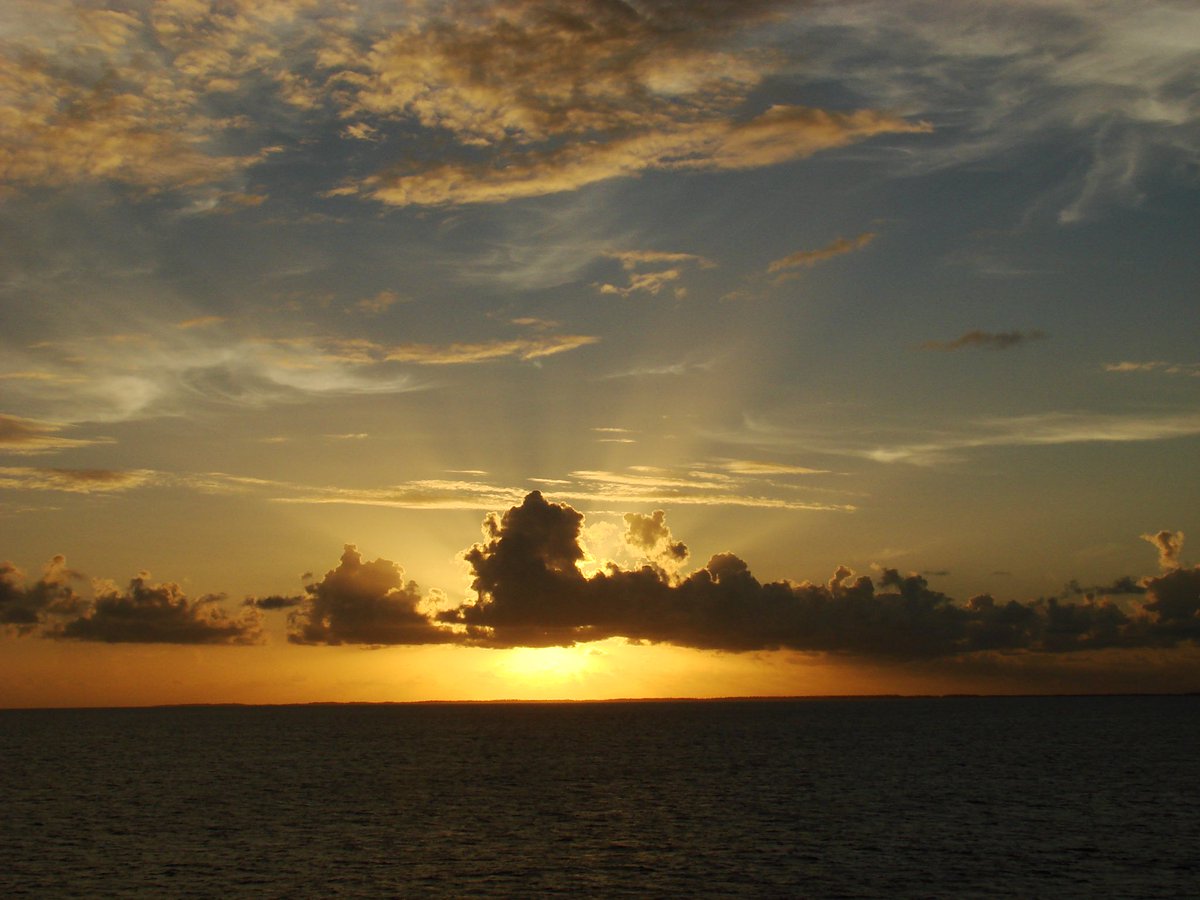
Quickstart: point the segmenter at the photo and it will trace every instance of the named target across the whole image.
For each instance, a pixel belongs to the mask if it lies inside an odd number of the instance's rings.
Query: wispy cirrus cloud
[[[391,394],[423,389],[424,383],[407,367],[469,365],[510,360],[537,361],[596,343],[598,336],[542,332],[509,338],[443,343],[387,343],[371,339],[328,336],[281,338],[243,336],[215,321],[181,330],[170,326],[157,331],[42,342],[19,352],[20,378],[10,379],[12,397],[27,408],[46,409],[64,422],[110,422],[178,413],[200,403],[257,408],[302,402],[315,397]],[[82,445],[58,433],[62,427],[9,416],[0,420],[0,445],[28,452]]]
[[[532,361],[566,352],[599,342],[599,337],[584,335],[536,335],[522,338],[492,340],[470,343],[465,342],[440,345],[418,344],[400,344],[392,345],[383,350],[383,358],[389,361],[412,363],[423,365],[455,365],[480,363],[506,359],[517,359],[523,361]]]
[[[960,461],[971,451],[996,447],[1030,447],[1093,443],[1122,443],[1180,439],[1200,435],[1200,413],[1190,411],[1105,413],[1101,412],[1052,412],[1023,415],[983,417],[922,428],[904,425],[891,428],[867,426],[829,430],[815,424],[803,429],[779,425],[749,416],[740,430],[706,433],[710,439],[731,445],[790,452],[804,451],[873,460],[877,462],[928,465]]]
[[[942,138],[902,162],[917,172],[1019,158],[1053,144],[1061,155],[1069,145],[1082,162],[1065,169],[1040,199],[1064,225],[1095,217],[1112,207],[1138,204],[1148,190],[1193,179],[1186,166],[1200,151],[1200,104],[1191,85],[1197,62],[1195,34],[1200,30],[1200,7],[1187,3],[1128,4],[1117,0],[1009,0],[949,5],[932,0],[812,4],[794,23],[807,36],[803,73],[809,78],[834,77],[885,107],[931,117]]]

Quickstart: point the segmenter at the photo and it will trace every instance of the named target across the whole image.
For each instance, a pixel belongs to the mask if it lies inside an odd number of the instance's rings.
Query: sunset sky
[[[0,575],[0,706],[891,693],[1200,690],[1200,355],[1200,6],[1191,0],[739,0],[536,0],[356,3],[321,0],[170,0],[122,3],[13,0],[0,6]]]

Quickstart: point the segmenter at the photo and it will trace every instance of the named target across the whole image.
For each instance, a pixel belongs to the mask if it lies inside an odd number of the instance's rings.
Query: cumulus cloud
[[[689,555],[688,549],[683,542],[674,540],[669,527],[665,523],[665,511],[656,509],[650,516],[634,513],[628,513],[623,516],[626,524],[625,542],[648,559],[669,571],[673,571],[685,563]]]
[[[967,348],[985,348],[999,350],[1009,349],[1028,342],[1045,338],[1046,334],[1040,330],[1021,331],[1017,330],[996,333],[977,330],[972,330],[951,341],[928,341],[921,345],[924,350],[952,351]]]
[[[1175,570],[1181,565],[1180,556],[1184,538],[1183,532],[1173,532],[1162,530],[1153,534],[1142,534],[1141,538],[1155,546],[1159,555],[1159,566],[1165,570]]]
[[[743,560],[730,553],[715,554],[703,568],[677,580],[655,565],[627,571],[613,565],[589,578],[580,573],[582,515],[565,504],[550,503],[537,491],[502,516],[490,515],[485,523],[485,541],[464,554],[473,569],[476,600],[440,613],[438,619],[465,628],[468,640],[488,646],[550,646],[615,637],[737,652],[772,649],[831,652],[886,658],[935,658],[989,651],[1065,652],[1125,647],[1172,646],[1200,634],[1200,569],[1179,569],[1145,581],[1145,601],[1131,611],[1105,595],[1067,604],[1058,598],[1002,602],[983,594],[961,604],[931,588],[924,577],[885,568],[873,579],[841,566],[827,583],[759,582]],[[636,547],[657,549],[672,546],[664,520],[658,515],[626,517],[628,540]]]
[[[418,609],[422,597],[415,582],[404,580],[403,571],[397,564],[380,558],[366,563],[354,545],[346,545],[338,567],[326,573],[322,580],[306,587],[306,595],[298,609],[289,615],[289,641],[300,644],[347,644],[382,645],[446,643],[457,639],[452,632],[434,624],[426,614]]]
[[[587,576],[594,563],[582,547],[583,513],[534,491],[503,513],[488,513],[483,522],[484,540],[464,552],[474,597],[453,606],[440,591],[422,592],[397,563],[380,558],[368,563],[353,545],[346,545],[338,566],[296,596],[246,598],[240,617],[230,617],[217,594],[190,601],[176,584],[151,584],[143,572],[125,590],[99,583],[89,604],[69,586],[77,576],[56,556],[32,585],[10,563],[0,564],[0,623],[22,635],[40,630],[46,637],[107,642],[210,643],[247,644],[261,641],[261,611],[289,609],[289,641],[299,644],[413,645],[450,643],[481,647],[562,646],[614,637],[729,652],[783,649],[889,659],[938,659],[994,652],[1049,654],[1128,648],[1167,648],[1200,641],[1200,569],[1178,563],[1182,534],[1163,530],[1149,541],[1168,556],[1162,574],[1135,581],[1124,577],[1105,587],[1084,588],[1074,581],[1059,597],[1001,601],[986,593],[961,602],[931,588],[925,576],[884,567],[868,577],[841,565],[827,582],[759,581],[740,557],[723,551],[689,574],[680,574],[688,549],[672,535],[663,512],[625,514],[624,542],[648,563],[634,569],[611,563]]]
[[[222,606],[223,595],[205,595],[194,600],[189,599],[178,585],[173,583],[150,584],[148,573],[141,573],[130,581],[127,589],[122,590],[114,585],[97,586],[96,596],[84,614],[64,621],[47,629],[47,635],[58,639],[116,643],[215,644],[256,644],[262,641],[261,624],[256,610],[246,609],[238,618],[231,617]]]
[[[46,615],[72,613],[80,607],[82,600],[69,583],[80,576],[67,568],[64,555],[56,555],[45,567],[40,578],[31,584],[25,584],[24,574],[10,562],[0,562],[0,624],[21,634],[28,633],[37,627]]]

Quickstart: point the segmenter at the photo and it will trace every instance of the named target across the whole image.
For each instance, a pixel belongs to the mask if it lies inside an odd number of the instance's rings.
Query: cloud
[[[474,574],[475,601],[438,613],[438,619],[465,628],[468,640],[495,647],[564,645],[616,637],[735,652],[786,649],[900,659],[930,659],[993,651],[1059,653],[1122,647],[1172,646],[1200,635],[1200,569],[1176,570],[1146,581],[1146,601],[1130,611],[1104,596],[1066,604],[1056,598],[1003,603],[983,594],[961,604],[930,588],[924,577],[884,568],[874,581],[840,566],[829,583],[758,582],[743,561],[731,553],[716,553],[703,568],[676,580],[656,565],[625,571],[613,564],[588,579],[577,565],[585,557],[579,542],[583,516],[569,506],[549,502],[535,491],[502,516],[490,515],[483,526],[486,540],[464,554]],[[639,548],[669,548],[672,542],[661,513],[626,518],[629,542]]]
[[[423,597],[414,581],[405,582],[402,569],[394,563],[381,559],[366,563],[354,545],[346,545],[338,568],[328,571],[321,581],[306,587],[306,595],[300,607],[289,615],[289,641],[301,644],[348,644],[383,645],[447,643],[458,639],[454,633],[433,623],[427,615],[418,609]]]
[[[701,569],[681,575],[688,549],[672,535],[663,511],[625,514],[625,543],[649,563],[627,570],[612,562],[589,576],[580,567],[594,563],[581,545],[584,514],[533,491],[502,514],[488,513],[483,522],[484,539],[462,554],[471,569],[473,598],[454,607],[439,590],[423,593],[398,564],[381,558],[367,563],[353,544],[345,547],[339,565],[298,595],[247,598],[238,619],[224,611],[220,594],[189,600],[176,584],[151,585],[145,572],[130,581],[128,590],[98,583],[93,601],[87,605],[68,585],[76,577],[59,555],[38,581],[28,586],[12,564],[0,564],[0,623],[26,635],[41,627],[45,637],[110,642],[257,644],[262,639],[260,611],[289,609],[289,641],[300,644],[410,645],[452,643],[483,647],[560,646],[615,637],[732,653],[779,649],[897,660],[963,658],[981,654],[1057,654],[1099,650],[1173,647],[1200,641],[1200,568],[1178,564],[1181,534],[1162,530],[1150,540],[1168,555],[1165,573],[1140,580],[1121,578],[1108,587],[1083,589],[1073,582],[1061,597],[1002,602],[985,593],[961,603],[930,587],[924,576],[881,567],[872,579],[841,565],[827,582],[758,581],[744,561],[730,552],[715,553]]]
[[[605,253],[606,256],[620,261],[622,268],[627,274],[627,284],[602,283],[597,286],[601,293],[627,297],[639,292],[657,296],[663,289],[682,278],[686,267],[712,268],[716,264],[704,257],[689,253],[654,251],[622,251]],[[686,288],[676,285],[672,291],[676,299],[683,299],[686,295]],[[655,267],[650,271],[637,271],[648,266]]]
[[[665,523],[665,511],[656,509],[650,516],[634,513],[627,513],[623,517],[627,527],[624,537],[627,544],[635,549],[652,562],[669,571],[675,571],[687,561],[689,554],[688,548],[683,542],[674,540],[669,527]]]
[[[235,149],[239,121],[214,115],[206,101],[215,93],[227,92],[257,64],[244,58],[255,41],[246,24],[266,25],[248,6],[232,17],[166,3],[144,18],[135,11],[95,9],[64,2],[35,2],[8,18],[0,49],[0,94],[7,114],[0,121],[0,181],[14,187],[55,187],[99,181],[121,184],[146,192],[206,186],[231,180],[262,158],[266,148],[244,152]],[[270,38],[263,27],[256,42],[264,47]],[[266,60],[260,50],[257,66]]]
[[[1038,330],[1024,331],[1013,331],[996,333],[977,330],[972,330],[949,342],[929,341],[922,344],[922,350],[953,351],[966,348],[986,348],[998,350],[1005,350],[1028,342],[1045,338],[1046,334]]]
[[[38,454],[99,444],[114,443],[111,438],[84,439],[59,436],[66,426],[55,423],[35,420],[0,414],[0,451],[18,454]]]
[[[600,338],[586,335],[539,335],[530,337],[469,343],[454,343],[442,345],[412,344],[391,345],[383,351],[385,360],[425,365],[456,365],[482,363],[511,358],[530,361],[556,355],[596,343]]]
[[[400,295],[395,292],[384,290],[371,297],[361,299],[353,305],[353,309],[362,314],[370,316],[378,316],[400,301]]]
[[[74,493],[112,493],[140,487],[159,481],[159,474],[149,470],[67,469],[61,468],[0,467],[0,489],[11,490],[44,490]]]
[[[964,451],[993,447],[1029,447],[1087,443],[1120,443],[1179,439],[1200,435],[1200,414],[1191,411],[1152,413],[1054,412],[1015,416],[979,418],[946,428],[920,430],[907,428],[892,434],[869,435],[850,441],[845,433],[823,434],[813,429],[799,429],[747,418],[745,430],[713,435],[724,442],[792,452],[802,450],[864,458],[883,463],[901,462],[920,465],[930,465],[963,459]]]
[[[1173,363],[1162,361],[1151,361],[1139,362],[1123,361],[1119,363],[1105,365],[1104,370],[1108,372],[1119,373],[1150,372],[1160,372],[1171,375],[1182,375],[1194,377],[1200,377],[1200,363]]]
[[[1146,580],[1147,600],[1142,607],[1154,616],[1154,634],[1160,637],[1164,643],[1200,640],[1200,566],[1190,568],[1177,567],[1157,577]]]
[[[846,504],[832,504],[745,492],[742,482],[731,474],[695,467],[676,472],[672,471],[631,467],[629,471],[620,472],[604,470],[576,470],[569,473],[575,483],[558,490],[560,496],[576,500],[610,503],[669,503],[674,505],[729,506],[835,512],[854,512],[855,506]]]
[[[247,609],[237,618],[232,618],[221,606],[223,595],[206,595],[191,601],[175,583],[150,584],[148,573],[142,573],[130,580],[127,590],[122,590],[113,585],[99,587],[87,613],[48,628],[45,635],[58,639],[118,643],[209,644],[256,644],[262,641],[261,624],[256,610]]]
[[[53,409],[59,419],[76,422],[110,422],[194,412],[198,402],[227,406],[255,408],[301,402],[314,397],[405,392],[420,388],[413,377],[368,354],[350,355],[333,340],[248,338],[232,335],[215,325],[181,330],[172,325],[133,334],[102,335],[43,343],[28,350],[29,361],[48,377],[40,380],[24,380],[11,391],[27,405]]]
[[[996,163],[1011,166],[1054,147],[1058,154],[1070,153],[1080,164],[1061,169],[1038,202],[1051,205],[1065,225],[1103,215],[1108,208],[1139,204],[1149,191],[1195,181],[1189,162],[1200,154],[1200,108],[1190,82],[1196,66],[1194,35],[1200,27],[1200,8],[1190,3],[1127,4],[1118,0],[1016,0],[992,3],[947,4],[932,0],[901,2],[829,3],[809,5],[795,21],[804,51],[804,74],[815,83],[828,77],[881,105],[932,118],[944,140],[901,162],[915,171]]]
[[[721,467],[727,471],[737,475],[767,476],[828,474],[828,470],[816,469],[808,467],[754,460],[727,460],[721,463]]]
[[[264,597],[250,597],[245,600],[242,605],[266,611],[273,611],[297,607],[304,602],[304,598],[300,596],[271,595]]]
[[[596,143],[572,143],[548,150],[528,151],[511,157],[502,165],[475,163],[444,163],[410,175],[406,172],[373,176],[363,181],[366,194],[386,204],[400,206],[437,206],[482,203],[499,203],[574,190],[613,178],[635,176],[646,171],[735,171],[798,161],[824,150],[841,147],[879,135],[930,132],[928,123],[916,123],[868,109],[845,113],[790,106],[775,106],[750,121],[706,121],[653,130]]]
[[[1183,532],[1172,532],[1163,530],[1153,534],[1142,534],[1141,538],[1155,546],[1158,551],[1160,567],[1165,570],[1173,570],[1180,567],[1180,555],[1184,539]]]
[[[424,387],[411,373],[399,371],[399,365],[466,365],[507,360],[536,361],[594,344],[598,336],[541,332],[513,338],[443,344],[415,343],[381,343],[373,340],[312,336],[288,338],[243,338],[223,332],[214,321],[210,327],[179,329],[171,325],[156,333],[113,335],[45,343],[27,351],[45,378],[26,378],[13,385],[12,394],[28,404],[54,409],[60,418],[72,421],[119,421],[192,411],[198,402],[253,408],[297,403],[320,397],[403,393]],[[66,426],[10,416],[0,416],[0,450],[32,453],[112,442],[107,439],[72,439],[59,434]]]
[[[0,562],[0,625],[24,634],[34,631],[48,614],[70,614],[78,609],[83,601],[70,586],[70,581],[80,576],[67,568],[64,555],[57,555],[45,566],[42,576],[31,585],[24,585],[24,574],[10,562]]]
[[[798,251],[780,259],[771,262],[768,267],[768,273],[774,274],[800,268],[807,268],[836,257],[858,251],[869,245],[878,235],[874,232],[864,232],[851,239],[839,237],[829,244],[816,250]]]

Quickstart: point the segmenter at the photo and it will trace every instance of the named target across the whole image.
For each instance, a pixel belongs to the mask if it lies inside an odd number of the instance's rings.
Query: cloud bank
[[[224,611],[221,595],[189,600],[175,584],[151,585],[143,572],[124,590],[102,584],[87,604],[68,585],[73,576],[57,556],[40,579],[25,587],[13,566],[0,567],[0,623],[23,635],[40,629],[48,637],[108,642],[253,643],[262,640],[260,610],[288,609],[289,641],[309,645],[357,644],[367,646],[450,644],[494,648],[564,646],[614,637],[725,652],[776,650],[829,653],[884,660],[937,660],[982,653],[1065,653],[1126,648],[1169,648],[1200,640],[1200,566],[1190,568],[1181,561],[1182,533],[1165,531],[1145,537],[1159,550],[1163,573],[1139,579],[1123,578],[1108,587],[1083,589],[1074,581],[1061,596],[1006,602],[984,593],[961,603],[931,588],[923,576],[884,568],[873,578],[840,566],[827,582],[760,582],[737,555],[719,552],[690,574],[680,574],[689,550],[671,534],[663,512],[625,515],[625,542],[644,565],[626,570],[611,562],[589,578],[579,568],[588,555],[581,543],[584,514],[534,491],[502,514],[490,513],[483,522],[484,539],[462,554],[472,573],[472,598],[456,605],[438,590],[423,593],[394,561],[365,561],[354,545],[346,545],[339,564],[295,597],[247,598],[239,619]]]

